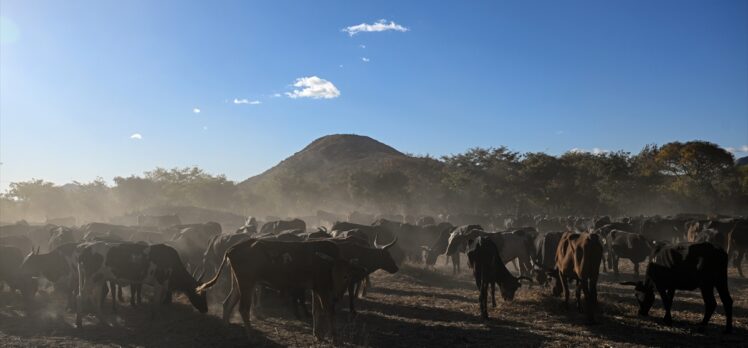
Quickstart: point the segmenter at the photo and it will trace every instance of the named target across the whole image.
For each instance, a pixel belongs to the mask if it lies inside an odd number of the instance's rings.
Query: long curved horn
[[[392,242],[386,245],[381,249],[386,250],[393,246],[394,246],[398,239],[397,236],[396,236]]]
[[[328,232],[326,227],[324,226],[320,226],[319,228],[318,226],[318,231],[321,232],[327,233]]]
[[[519,281],[525,279],[523,280],[527,280],[531,282],[531,283],[535,281],[533,279],[526,276],[519,276],[521,277],[517,277],[518,282]]]
[[[373,242],[374,247],[378,249],[382,249],[382,248],[378,243],[378,233],[377,235],[376,233],[375,238]]]

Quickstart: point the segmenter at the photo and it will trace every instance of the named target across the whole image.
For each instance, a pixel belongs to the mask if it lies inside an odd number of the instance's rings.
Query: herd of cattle
[[[506,218],[497,223],[476,219],[476,224],[459,217],[436,219],[427,216],[409,224],[396,217],[361,224],[360,218],[331,222],[335,217],[324,216],[328,226],[308,229],[306,221],[299,219],[259,222],[253,217],[235,231],[224,233],[220,224],[214,222],[180,225],[177,217],[143,217],[136,227],[93,222],[79,227],[19,223],[0,226],[0,281],[21,294],[30,312],[36,307],[35,294],[48,286],[67,300],[68,309],[76,312],[76,326],[82,326],[84,314],[92,311],[104,322],[103,307],[109,294],[113,313],[123,298],[123,288],[128,288],[132,307],[141,305],[141,293],[150,294],[149,308],[151,317],[172,300],[173,292],[183,293],[200,313],[208,312],[208,298],[223,298],[223,319],[228,322],[237,307],[249,335],[251,305],[261,306],[264,293],[272,292],[288,303],[295,316],[300,317],[299,309],[308,316],[306,301],[311,298],[314,337],[323,338],[329,333],[335,338],[334,321],[335,305],[347,291],[350,314],[355,315],[355,298],[366,294],[370,274],[380,269],[395,274],[404,261],[434,267],[439,254],[452,261],[454,274],[460,272],[460,254],[466,254],[478,288],[481,318],[488,319],[488,289],[494,308],[496,284],[504,301],[511,301],[522,282],[537,283],[550,287],[554,296],[564,295],[564,303],[568,305],[571,281],[575,281],[576,306],[592,323],[597,305],[597,284],[601,266],[617,274],[620,258],[633,262],[635,275],[639,277],[639,264],[649,259],[643,280],[620,283],[634,287],[640,315],[647,315],[658,291],[666,311],[664,323],[672,323],[670,311],[675,290],[700,290],[706,307],[700,329],[705,329],[716,306],[715,287],[724,307],[727,333],[732,330],[732,304],[726,275],[730,256],[742,277],[741,261],[748,246],[748,218],[690,215],[667,217],[626,217],[614,220],[609,217],[573,217],[555,218],[522,216]],[[516,277],[505,266],[512,261],[519,273]]]

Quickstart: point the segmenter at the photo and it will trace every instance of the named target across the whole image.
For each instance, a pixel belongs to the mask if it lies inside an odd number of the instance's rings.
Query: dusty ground
[[[630,288],[617,285],[615,281],[632,280],[630,263],[622,261],[623,275],[616,279],[604,273],[599,286],[601,306],[597,325],[585,325],[582,314],[562,308],[561,299],[550,296],[550,291],[537,286],[520,289],[513,303],[499,300],[498,307],[490,310],[491,321],[485,323],[478,319],[477,291],[467,270],[457,277],[451,275],[451,269],[424,270],[417,266],[405,266],[395,275],[376,273],[373,278],[374,288],[367,298],[358,301],[359,315],[349,323],[347,308],[338,309],[339,346],[403,347],[542,346],[560,347],[575,346],[671,346],[676,347],[699,346],[748,346],[748,280],[738,278],[732,268],[730,283],[734,304],[735,334],[721,335],[725,317],[720,303],[706,335],[694,333],[695,324],[700,320],[703,309],[699,292],[677,292],[673,312],[675,323],[672,327],[662,326],[659,321],[663,314],[659,296],[649,319],[636,316],[636,305]],[[252,337],[248,339],[237,315],[229,326],[220,321],[220,306],[212,306],[210,315],[200,315],[188,305],[178,304],[162,310],[155,319],[149,319],[146,308],[121,307],[117,315],[108,314],[108,324],[102,325],[87,321],[82,329],[73,328],[74,316],[55,307],[60,302],[43,295],[37,299],[42,303],[54,303],[32,317],[26,314],[17,296],[8,294],[7,290],[0,295],[0,346],[21,347],[136,347],[329,346],[330,342],[319,344],[314,342],[309,321],[296,321],[285,307],[267,310],[265,319],[253,321]]]

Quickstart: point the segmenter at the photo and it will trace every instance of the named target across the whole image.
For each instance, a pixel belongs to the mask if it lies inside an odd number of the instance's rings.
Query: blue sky
[[[748,1],[293,1],[57,1],[3,0],[0,4],[0,190],[15,181],[41,178],[59,183],[138,174],[156,167],[197,165],[213,173],[225,173],[230,179],[241,180],[267,169],[322,135],[337,133],[365,134],[409,153],[440,155],[460,152],[475,146],[507,146],[517,151],[545,151],[556,155],[575,148],[638,151],[644,144],[701,139],[748,152]],[[372,31],[381,19],[380,31],[349,33],[343,29],[367,23]]]

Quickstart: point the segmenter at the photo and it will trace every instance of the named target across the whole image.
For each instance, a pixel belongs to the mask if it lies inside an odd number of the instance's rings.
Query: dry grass
[[[417,266],[404,266],[398,274],[376,273],[373,278],[374,287],[368,297],[357,302],[358,316],[349,322],[346,299],[337,313],[338,346],[412,347],[433,346],[447,347],[500,346],[518,347],[533,346],[565,347],[572,346],[669,346],[688,347],[748,345],[748,281],[736,277],[732,269],[730,282],[734,305],[735,334],[721,335],[724,319],[720,302],[706,335],[692,332],[701,317],[703,308],[699,292],[677,292],[673,315],[676,323],[671,327],[663,326],[658,319],[664,314],[658,299],[649,319],[638,317],[630,288],[617,285],[617,281],[633,279],[630,267],[624,260],[620,279],[603,274],[599,288],[601,304],[596,325],[584,325],[584,316],[571,309],[563,308],[561,299],[552,297],[549,290],[537,286],[521,289],[512,303],[498,300],[498,306],[490,310],[491,321],[483,322],[478,317],[477,289],[467,271],[458,276],[451,276],[451,269],[424,270]],[[310,322],[295,320],[284,306],[267,306],[264,319],[254,319],[251,339],[247,338],[237,315],[228,326],[220,320],[220,305],[214,304],[209,315],[201,315],[187,305],[179,304],[163,310],[154,320],[148,319],[146,308],[121,307],[118,316],[110,315],[107,325],[89,323],[81,330],[73,328],[73,316],[59,308],[46,308],[33,316],[27,316],[16,297],[5,292],[0,297],[0,346],[21,347],[35,346],[76,347],[120,346],[131,347],[179,347],[284,346],[307,347],[330,346],[332,342],[316,343],[312,336]],[[38,299],[43,303],[60,303],[45,297]]]

